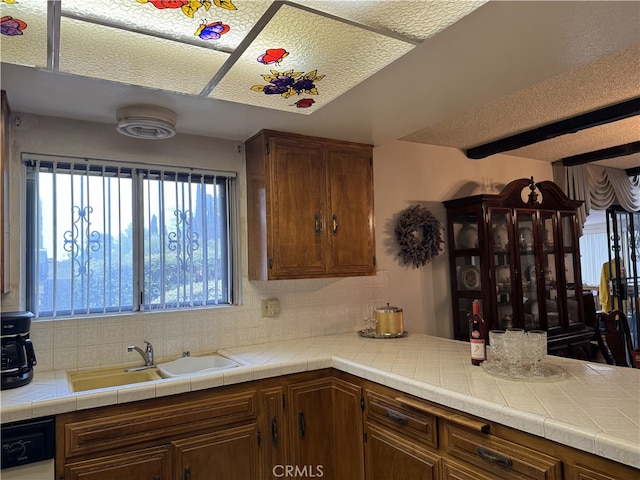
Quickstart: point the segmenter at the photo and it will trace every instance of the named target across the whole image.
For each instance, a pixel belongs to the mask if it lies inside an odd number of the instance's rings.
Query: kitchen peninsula
[[[381,385],[409,398],[450,409],[587,453],[640,469],[640,410],[637,405],[640,388],[640,370],[548,356],[545,361],[563,367],[567,372],[562,378],[544,382],[522,382],[497,378],[470,364],[468,343],[417,334],[398,339],[378,340],[362,338],[354,333],[349,333],[232,348],[219,352],[239,362],[244,366],[215,374],[159,380],[130,386],[71,393],[65,371],[37,372],[33,382],[25,387],[2,392],[2,423],[60,414],[181,394],[287,375],[331,368],[360,380]]]

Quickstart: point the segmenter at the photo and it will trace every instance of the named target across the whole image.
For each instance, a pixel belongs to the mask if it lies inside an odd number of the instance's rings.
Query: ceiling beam
[[[465,153],[468,158],[475,159],[481,159],[499,153],[512,150],[554,138],[563,135],[577,132],[584,129],[590,128],[635,116],[640,114],[640,96],[632,99],[583,114],[539,127],[481,145],[467,149]]]
[[[637,141],[621,145],[615,146],[562,158],[561,161],[563,166],[574,166],[593,162],[595,161],[621,157],[640,152],[640,141]]]

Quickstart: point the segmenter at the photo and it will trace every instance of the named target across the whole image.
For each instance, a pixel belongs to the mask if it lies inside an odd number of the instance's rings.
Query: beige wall
[[[376,223],[376,240],[378,269],[386,273],[389,285],[388,296],[391,304],[403,308],[405,326],[407,330],[445,337],[452,337],[451,302],[448,260],[446,250],[425,266],[418,269],[401,264],[395,239],[394,230],[398,214],[410,205],[422,203],[446,226],[446,212],[441,201],[481,193],[498,193],[506,184],[515,179],[533,176],[536,181],[552,180],[552,169],[549,163],[506,155],[497,155],[481,160],[469,160],[457,149],[399,141],[394,141],[374,149],[374,168]]]
[[[113,126],[32,115],[20,115],[20,126],[12,128],[10,241],[11,293],[2,296],[0,307],[5,311],[24,309],[23,286],[24,253],[23,171],[19,164],[19,152],[64,155],[232,170],[238,172],[241,219],[242,303],[226,308],[208,308],[184,312],[147,313],[79,319],[38,320],[32,327],[32,336],[38,356],[38,369],[67,369],[141,362],[137,354],[126,353],[126,346],[147,339],[153,342],[158,360],[175,358],[187,349],[196,354],[221,348],[358,330],[361,326],[366,305],[382,305],[387,302],[403,308],[406,330],[448,337],[452,334],[448,270],[446,251],[425,267],[417,269],[399,264],[393,231],[397,214],[411,204],[425,203],[444,224],[446,219],[441,201],[482,191],[495,192],[511,180],[532,175],[538,180],[551,179],[551,167],[546,163],[502,155],[479,161],[468,160],[462,153],[454,149],[396,141],[374,149],[374,163],[378,273],[376,277],[265,282],[249,282],[246,275],[246,191],[243,153],[238,153],[236,142],[182,135],[163,141],[136,140],[118,135]],[[260,299],[280,298],[282,311],[278,317],[263,320],[260,313]]]
[[[157,360],[176,358],[188,350],[193,354],[211,352],[217,349],[280,340],[354,331],[363,326],[363,313],[367,305],[386,303],[386,276],[383,272],[374,277],[256,282],[248,282],[246,263],[246,194],[244,153],[237,150],[238,143],[210,138],[181,135],[162,141],[132,139],[118,134],[113,126],[32,115],[20,115],[20,126],[13,129],[12,148],[10,238],[11,293],[2,296],[0,306],[3,311],[24,310],[24,299],[20,293],[24,290],[23,272],[25,255],[22,235],[24,231],[23,170],[19,164],[19,152],[63,155],[210,168],[237,172],[239,185],[241,244],[241,303],[237,306],[154,313],[139,313],[79,319],[38,320],[32,324],[32,336],[38,359],[37,370],[69,369],[141,362],[137,353],[127,353],[127,345],[140,345],[145,338],[153,342]],[[260,300],[274,297],[281,301],[281,313],[275,318],[261,318]]]

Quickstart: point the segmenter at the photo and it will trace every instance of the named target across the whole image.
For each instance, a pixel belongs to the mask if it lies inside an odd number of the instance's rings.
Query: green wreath
[[[400,248],[398,255],[402,258],[404,264],[412,264],[416,268],[423,266],[439,254],[442,250],[443,239],[442,238],[442,224],[427,208],[420,205],[414,205],[404,210],[400,215],[395,231],[396,238]]]

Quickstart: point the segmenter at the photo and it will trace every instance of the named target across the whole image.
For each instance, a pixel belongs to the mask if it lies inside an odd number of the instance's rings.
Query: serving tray
[[[497,377],[511,380],[528,381],[550,381],[558,379],[562,377],[566,374],[566,370],[562,367],[557,365],[546,363],[539,364],[534,371],[529,370],[509,371],[504,366],[489,361],[485,361],[481,365],[486,372]]]
[[[374,331],[370,332],[365,330],[360,330],[356,333],[361,336],[366,338],[383,339],[395,338],[399,338],[407,336],[408,332],[404,331],[401,333],[397,333],[379,334]]]

